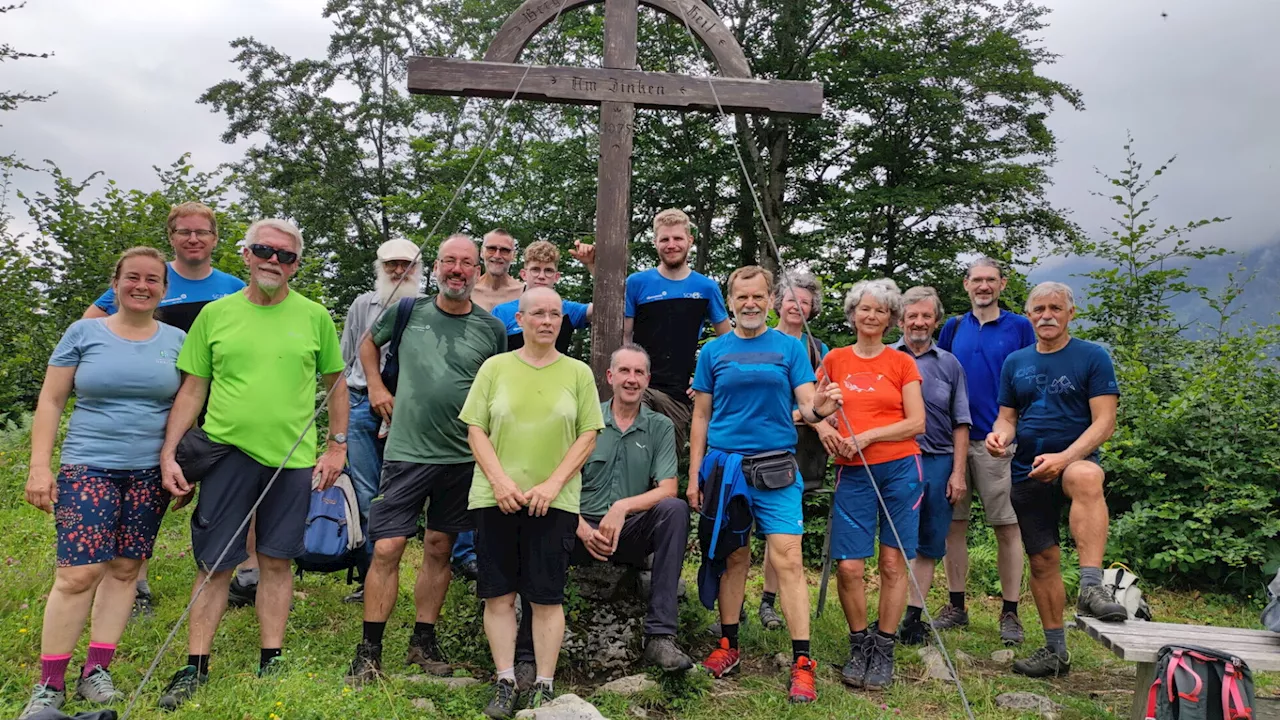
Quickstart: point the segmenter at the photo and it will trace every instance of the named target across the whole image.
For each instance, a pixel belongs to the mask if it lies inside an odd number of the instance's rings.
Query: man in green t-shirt
[[[643,405],[642,400],[649,383],[650,361],[646,350],[630,342],[613,353],[607,375],[613,398],[601,405],[605,425],[582,471],[582,487],[576,546],[571,560],[576,565],[594,560],[640,566],[648,554],[653,554],[648,612],[645,621],[644,661],[668,672],[690,669],[694,661],[674,642],[678,623],[678,587],[689,533],[690,515],[688,504],[677,496],[678,463],[673,421]],[[517,646],[516,674],[518,687],[532,686],[534,652],[529,613],[523,614]]]
[[[188,664],[174,675],[159,702],[164,709],[176,709],[207,681],[211,642],[226,607],[233,568],[246,559],[247,518],[254,512],[260,580],[256,603],[261,635],[260,675],[269,671],[280,652],[292,597],[292,560],[303,554],[305,528],[313,477],[323,489],[333,485],[345,465],[349,405],[343,377],[344,365],[334,322],[324,307],[289,289],[288,281],[297,271],[303,246],[300,230],[287,220],[258,220],[246,230],[242,253],[251,275],[246,289],[207,304],[194,320],[176,364],[187,375],[170,412],[160,461],[165,489],[179,497],[193,491],[176,460],[176,447],[208,400],[204,430],[211,441],[231,447],[206,473],[191,521],[193,555],[198,567],[195,588],[209,582],[193,603],[189,626]],[[328,390],[329,436],[326,451],[318,459],[314,415],[317,372]]]
[[[488,359],[481,368],[459,416],[466,425],[476,464],[468,505],[476,513],[478,574],[477,594],[485,600],[485,628],[497,671],[494,695],[484,714],[498,719],[512,716],[517,703],[514,662],[517,627],[514,602],[517,592],[531,603],[537,669],[535,683],[527,704],[536,707],[552,697],[554,673],[564,632],[563,596],[569,557],[576,536],[581,489],[581,467],[591,453],[604,420],[590,367],[557,351],[554,344],[561,328],[563,308],[560,296],[549,288],[533,288],[522,294],[517,315],[526,343],[518,350]]]
[[[474,467],[465,424],[457,418],[480,367],[491,357],[506,350],[505,326],[470,300],[479,271],[479,256],[474,243],[464,235],[454,235],[441,244],[433,271],[440,290],[435,297],[417,298],[399,345],[397,392],[393,398],[380,377],[380,348],[392,340],[397,312],[393,304],[382,314],[360,345],[360,358],[368,386],[369,406],[392,423],[384,450],[379,492],[370,503],[369,540],[373,545],[373,558],[365,581],[363,634],[347,676],[352,685],[367,683],[380,675],[383,634],[398,593],[400,563],[408,538],[416,534],[418,517],[426,510],[423,561],[418,573],[415,592],[416,622],[409,643],[407,662],[442,677],[453,674],[438,645],[434,630],[451,580],[450,556],[456,535],[476,527],[467,503]]]

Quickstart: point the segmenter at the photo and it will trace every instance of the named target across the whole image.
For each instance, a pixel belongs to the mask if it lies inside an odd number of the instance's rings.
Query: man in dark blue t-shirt
[[[713,280],[689,268],[688,259],[692,241],[689,216],[678,208],[661,211],[654,219],[655,241],[659,263],[657,267],[630,275],[625,284],[624,341],[637,343],[648,352],[652,361],[651,383],[644,400],[646,405],[671,419],[675,425],[677,448],[684,448],[691,419],[692,401],[688,393],[704,322],[711,322],[718,336],[731,331],[728,313],[720,288]]]
[[[1012,462],[1012,501],[1031,568],[1031,588],[1045,633],[1046,646],[1013,665],[1014,672],[1031,677],[1064,676],[1071,669],[1062,616],[1066,601],[1061,571],[1059,524],[1063,508],[1071,503],[1070,528],[1076,542],[1080,565],[1080,594],[1076,612],[1106,621],[1126,620],[1126,608],[1108,597],[1102,586],[1102,565],[1108,530],[1108,514],[1103,491],[1104,473],[1099,463],[1099,447],[1114,433],[1119,390],[1111,359],[1103,346],[1070,337],[1068,326],[1075,313],[1072,290],[1063,283],[1045,282],[1033,288],[1025,306],[1037,336],[1037,344],[1012,353],[1003,364],[999,394],[999,414],[984,444],[992,456],[1005,456],[1017,440]]]

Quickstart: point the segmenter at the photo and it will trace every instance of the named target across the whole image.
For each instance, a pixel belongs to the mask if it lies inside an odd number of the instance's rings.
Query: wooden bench
[[[1133,621],[1114,623],[1103,622],[1094,618],[1076,616],[1077,626],[1114,653],[1119,658],[1137,663],[1137,676],[1131,714],[1133,720],[1144,720],[1149,687],[1154,680],[1156,655],[1161,647],[1171,644],[1185,644],[1196,645],[1235,655],[1246,662],[1252,672],[1280,671],[1280,635],[1268,631],[1153,622]]]

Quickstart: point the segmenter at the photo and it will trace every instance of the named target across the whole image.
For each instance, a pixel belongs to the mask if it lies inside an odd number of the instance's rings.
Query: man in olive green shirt
[[[613,353],[607,376],[614,398],[601,404],[605,425],[583,470],[576,548],[572,557],[575,564],[598,561],[640,565],[648,554],[653,553],[649,607],[645,622],[644,661],[668,671],[687,670],[694,662],[674,641],[678,623],[678,587],[688,537],[690,518],[688,505],[677,496],[677,453],[673,421],[641,404],[649,379],[649,356],[639,345],[627,344]],[[530,673],[533,659],[532,635],[528,621],[522,623],[518,640],[516,672],[518,680]]]

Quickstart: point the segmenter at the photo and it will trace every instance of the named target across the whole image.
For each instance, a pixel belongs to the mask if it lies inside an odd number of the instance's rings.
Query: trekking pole
[[[821,617],[825,604],[832,565],[831,550],[831,530],[834,516],[835,502],[834,491],[830,496],[830,503],[824,537],[824,543],[822,569],[819,592],[816,606],[815,619]]]

